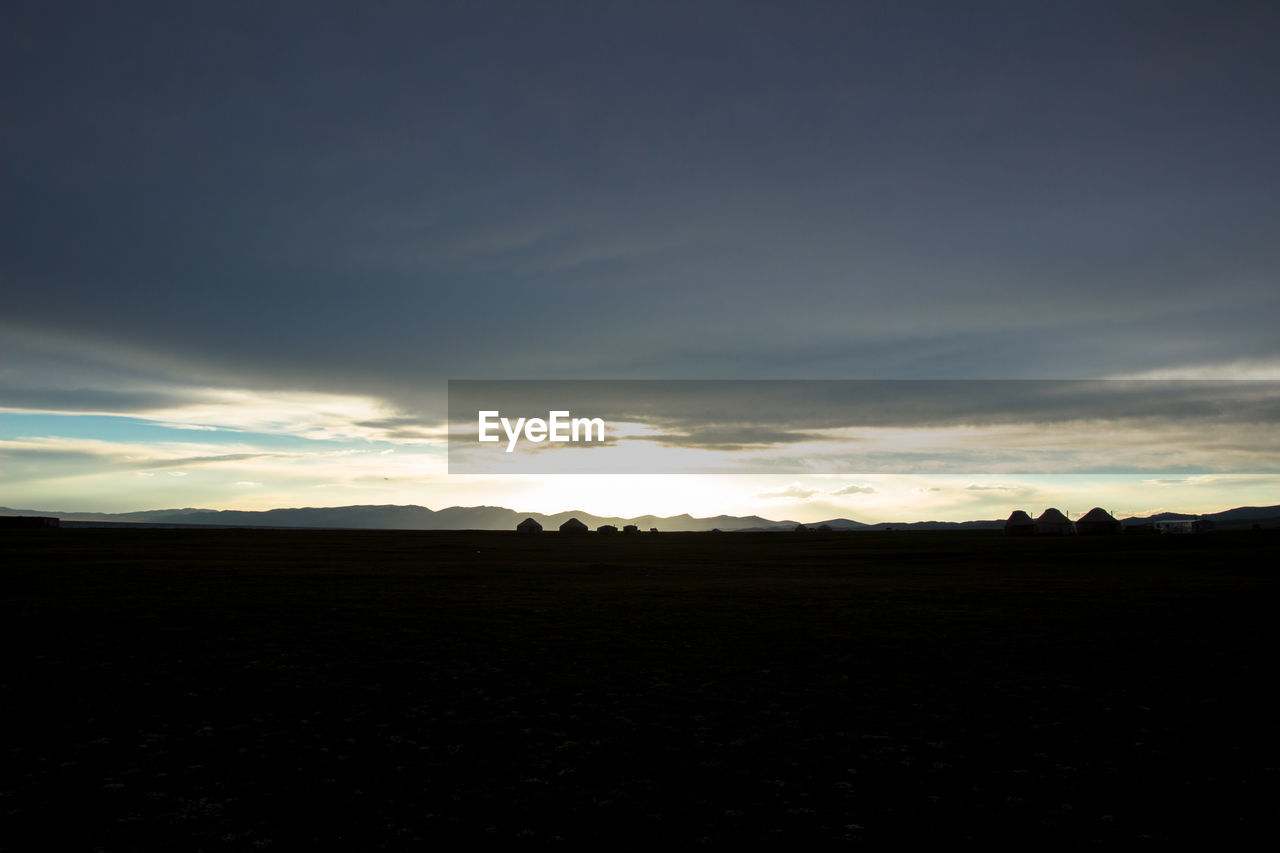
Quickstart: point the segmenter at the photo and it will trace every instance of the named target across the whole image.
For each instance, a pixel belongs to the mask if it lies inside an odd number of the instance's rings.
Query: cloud
[[[1280,421],[1280,382],[1097,381],[646,381],[501,381],[449,383],[452,450],[464,444],[479,410],[498,410],[506,416],[544,416],[551,407],[603,420],[628,444],[648,443],[676,451],[717,451],[734,464],[736,473],[1040,473],[1146,471],[1262,471],[1280,467],[1280,433],[1259,427]],[[678,474],[720,467],[720,461],[691,455],[594,452],[592,462],[601,472],[628,473],[652,470]],[[508,456],[503,462],[508,473],[566,473],[574,447],[538,460]]]
[[[646,438],[684,446],[769,445],[814,441],[830,430],[977,427],[1020,425],[1079,425],[1089,422],[1132,424],[1158,428],[1163,424],[1231,424],[1266,423],[1280,418],[1280,382],[1263,380],[1244,382],[1181,380],[956,380],[942,381],[778,380],[528,381],[450,382],[451,422],[473,424],[476,410],[487,409],[524,414],[556,407],[614,422],[646,424],[659,432]]]
[[[190,472],[176,468],[221,468],[303,463],[352,457],[382,458],[367,448],[346,448],[319,450],[268,450],[245,445],[221,448],[187,442],[112,441],[71,437],[47,436],[0,441],[0,453],[12,467],[10,472],[16,480],[18,470],[37,478],[44,474],[63,476],[77,468],[99,472],[114,470],[134,471],[150,476],[151,472],[164,473],[171,477],[186,477]],[[211,448],[223,451],[210,454]],[[304,448],[309,442],[302,440],[301,444]]]
[[[821,493],[819,490],[806,488],[798,484],[793,484],[779,491],[760,493],[757,497],[772,499],[782,498],[787,499],[804,500]]]
[[[314,40],[292,43],[294,75],[232,66],[201,16],[167,15],[154,31],[104,17],[74,32],[51,13],[25,12],[12,49],[24,96],[10,104],[14,158],[7,174],[15,217],[5,252],[12,324],[202,383],[369,393],[416,415],[423,388],[456,376],[1096,376],[1275,354],[1267,311],[1274,308],[1273,187],[1243,178],[1265,165],[1276,131],[1260,110],[1239,109],[1242,99],[1264,103],[1273,56],[1252,13],[1186,12],[1178,32],[1120,13],[1107,19],[1096,68],[1116,70],[1105,82],[1078,67],[1070,46],[1095,34],[1096,17],[1073,11],[983,14],[971,25],[949,11],[929,33],[894,8],[869,27],[855,9],[818,14],[764,8],[734,19],[682,9],[678,20],[614,6],[584,18],[565,12],[437,13],[431,5],[357,19],[363,38],[331,56],[314,45],[338,41],[343,23],[317,14]],[[274,56],[279,34],[230,12],[246,56]],[[174,45],[206,72],[173,92],[141,84],[171,71]],[[86,110],[74,86],[92,70],[108,110]],[[128,69],[113,69],[103,44],[132,57]],[[1215,31],[1232,54],[1186,36]],[[208,128],[221,127],[238,143],[220,146]],[[137,146],[139,126],[166,145]],[[1167,142],[1157,163],[1149,155],[1152,135]],[[89,155],[66,169],[67,145]],[[909,46],[883,34],[911,30]],[[1019,134],[986,133],[1016,122]],[[1051,110],[1038,95],[1059,91]]]
[[[778,491],[759,493],[757,497],[773,499],[782,498],[805,500],[817,496],[829,497],[862,494],[876,494],[879,490],[869,485],[849,485],[838,489],[830,490],[807,487],[799,483],[794,483]]]
[[[726,427],[704,426],[694,431],[680,434],[662,433],[651,435],[630,436],[627,440],[651,441],[666,447],[677,447],[735,452],[820,440],[825,437],[821,433],[791,431],[746,425],[733,425]]]
[[[1259,380],[1280,380],[1280,356],[1273,355],[1265,358],[1238,358],[1220,362],[1157,367],[1131,373],[1117,374],[1116,379],[1163,380],[1216,380],[1220,381]]]
[[[1184,4],[1177,15],[1149,16],[1127,7],[1101,18],[1076,4],[937,9],[928,28],[894,3],[868,17],[858,3],[800,10],[768,3],[728,17],[713,7],[512,8],[500,16],[470,4],[401,4],[374,13],[312,14],[305,37],[287,38],[288,74],[279,71],[280,29],[255,14],[160,7],[147,28],[91,3],[69,18],[50,3],[15,10],[0,39],[17,75],[7,102],[3,224],[5,365],[0,398],[10,410],[133,415],[182,430],[440,447],[446,380],[461,377],[775,378],[789,381],[763,395],[706,389],[647,402],[621,395],[607,412],[654,428],[633,442],[739,456],[794,477],[865,440],[858,430],[978,429],[965,464],[1025,466],[1043,424],[1055,427],[1046,469],[1258,470],[1273,462],[1277,401],[1224,385],[1194,396],[1036,384],[911,391],[865,387],[845,399],[794,378],[1142,377],[1277,378],[1276,191],[1269,170],[1280,139],[1268,105],[1277,62],[1268,4]],[[868,462],[907,471],[931,464],[923,453]],[[1081,66],[1077,46],[1088,42],[1095,60]],[[188,71],[170,87],[176,54]],[[841,474],[862,476],[853,453]],[[234,51],[213,33],[235,32]],[[902,451],[881,435],[880,452]]]

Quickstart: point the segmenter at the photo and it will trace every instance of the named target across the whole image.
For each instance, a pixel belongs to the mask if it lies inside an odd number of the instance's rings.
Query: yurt
[[[1084,535],[1108,535],[1121,533],[1123,528],[1122,524],[1103,508],[1095,507],[1076,521],[1075,525],[1077,534]]]
[[[1022,536],[1033,535],[1036,531],[1035,521],[1023,510],[1015,510],[1005,522],[1003,530],[1005,535],[1018,535]]]
[[[567,534],[585,534],[589,532],[588,527],[576,518],[571,518],[559,526],[559,532]]]
[[[1071,521],[1056,508],[1047,508],[1034,522],[1035,531],[1036,535],[1071,535],[1074,531]]]
[[[542,532],[543,528],[542,525],[530,517],[519,523],[516,528],[517,532],[529,534]]]
[[[597,527],[597,532],[603,534],[614,534],[618,533],[618,529],[615,525],[605,524]]]

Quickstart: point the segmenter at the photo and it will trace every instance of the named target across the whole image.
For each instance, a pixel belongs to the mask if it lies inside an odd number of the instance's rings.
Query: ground
[[[15,849],[150,850],[403,849],[488,839],[645,850],[658,843],[836,842],[890,849],[909,842],[1155,847],[1214,842],[1254,849],[1270,834],[1277,779],[1277,718],[1268,702],[1277,645],[1277,535],[1267,532],[1178,537],[1006,538],[994,533],[678,534],[568,537],[494,532],[67,529],[5,532],[0,540],[0,623],[8,659],[0,680],[0,815]]]

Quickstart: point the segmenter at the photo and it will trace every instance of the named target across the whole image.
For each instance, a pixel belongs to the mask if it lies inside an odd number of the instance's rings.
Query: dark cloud
[[[188,402],[190,398],[177,390],[128,390],[94,387],[83,387],[64,389],[55,389],[15,387],[6,383],[3,404],[8,408],[42,411],[91,413],[96,412],[124,413],[164,408]]]
[[[1149,423],[1154,429],[1182,423],[1265,424],[1280,420],[1280,381],[1150,380],[676,380],[571,381],[531,380],[527,381],[457,381],[449,383],[451,420],[460,427],[474,427],[478,410],[497,410],[512,416],[531,416],[555,409],[571,411],[574,416],[599,417],[612,424],[632,422],[663,428],[663,434],[643,438],[681,446],[763,446],[812,441],[822,438],[819,429],[948,427],[1089,422]]]
[[[426,416],[447,377],[1076,377],[1278,354],[1274,332],[1280,191],[1272,164],[1280,139],[1274,101],[1276,13],[1268,3],[1066,4],[584,4],[458,3],[309,6],[305,15],[288,4],[12,4],[0,40],[5,130],[0,185],[6,329],[79,345],[188,382],[379,394],[408,414]],[[84,395],[70,410],[94,409],[112,389],[60,383]],[[20,365],[30,353],[19,345],[5,361]]]
[[[667,447],[681,447],[707,449],[731,452],[820,440],[824,437],[819,433],[790,431],[736,424],[726,424],[711,425],[704,423],[696,432],[677,434],[663,434],[648,436],[629,436],[626,440],[641,441],[651,441]]]

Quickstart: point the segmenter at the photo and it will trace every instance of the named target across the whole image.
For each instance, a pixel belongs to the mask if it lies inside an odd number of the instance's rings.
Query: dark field
[[[63,529],[5,532],[0,540],[3,638],[0,842],[16,849],[283,850],[334,842],[346,849],[423,849],[436,842],[519,840],[622,849],[700,842],[837,842],[892,848],[913,841],[1133,848],[1215,842],[1258,848],[1273,832],[1279,778],[1276,747],[1277,535],[1262,532],[1189,537],[1009,539],[985,533],[687,534],[568,538],[497,533]]]

